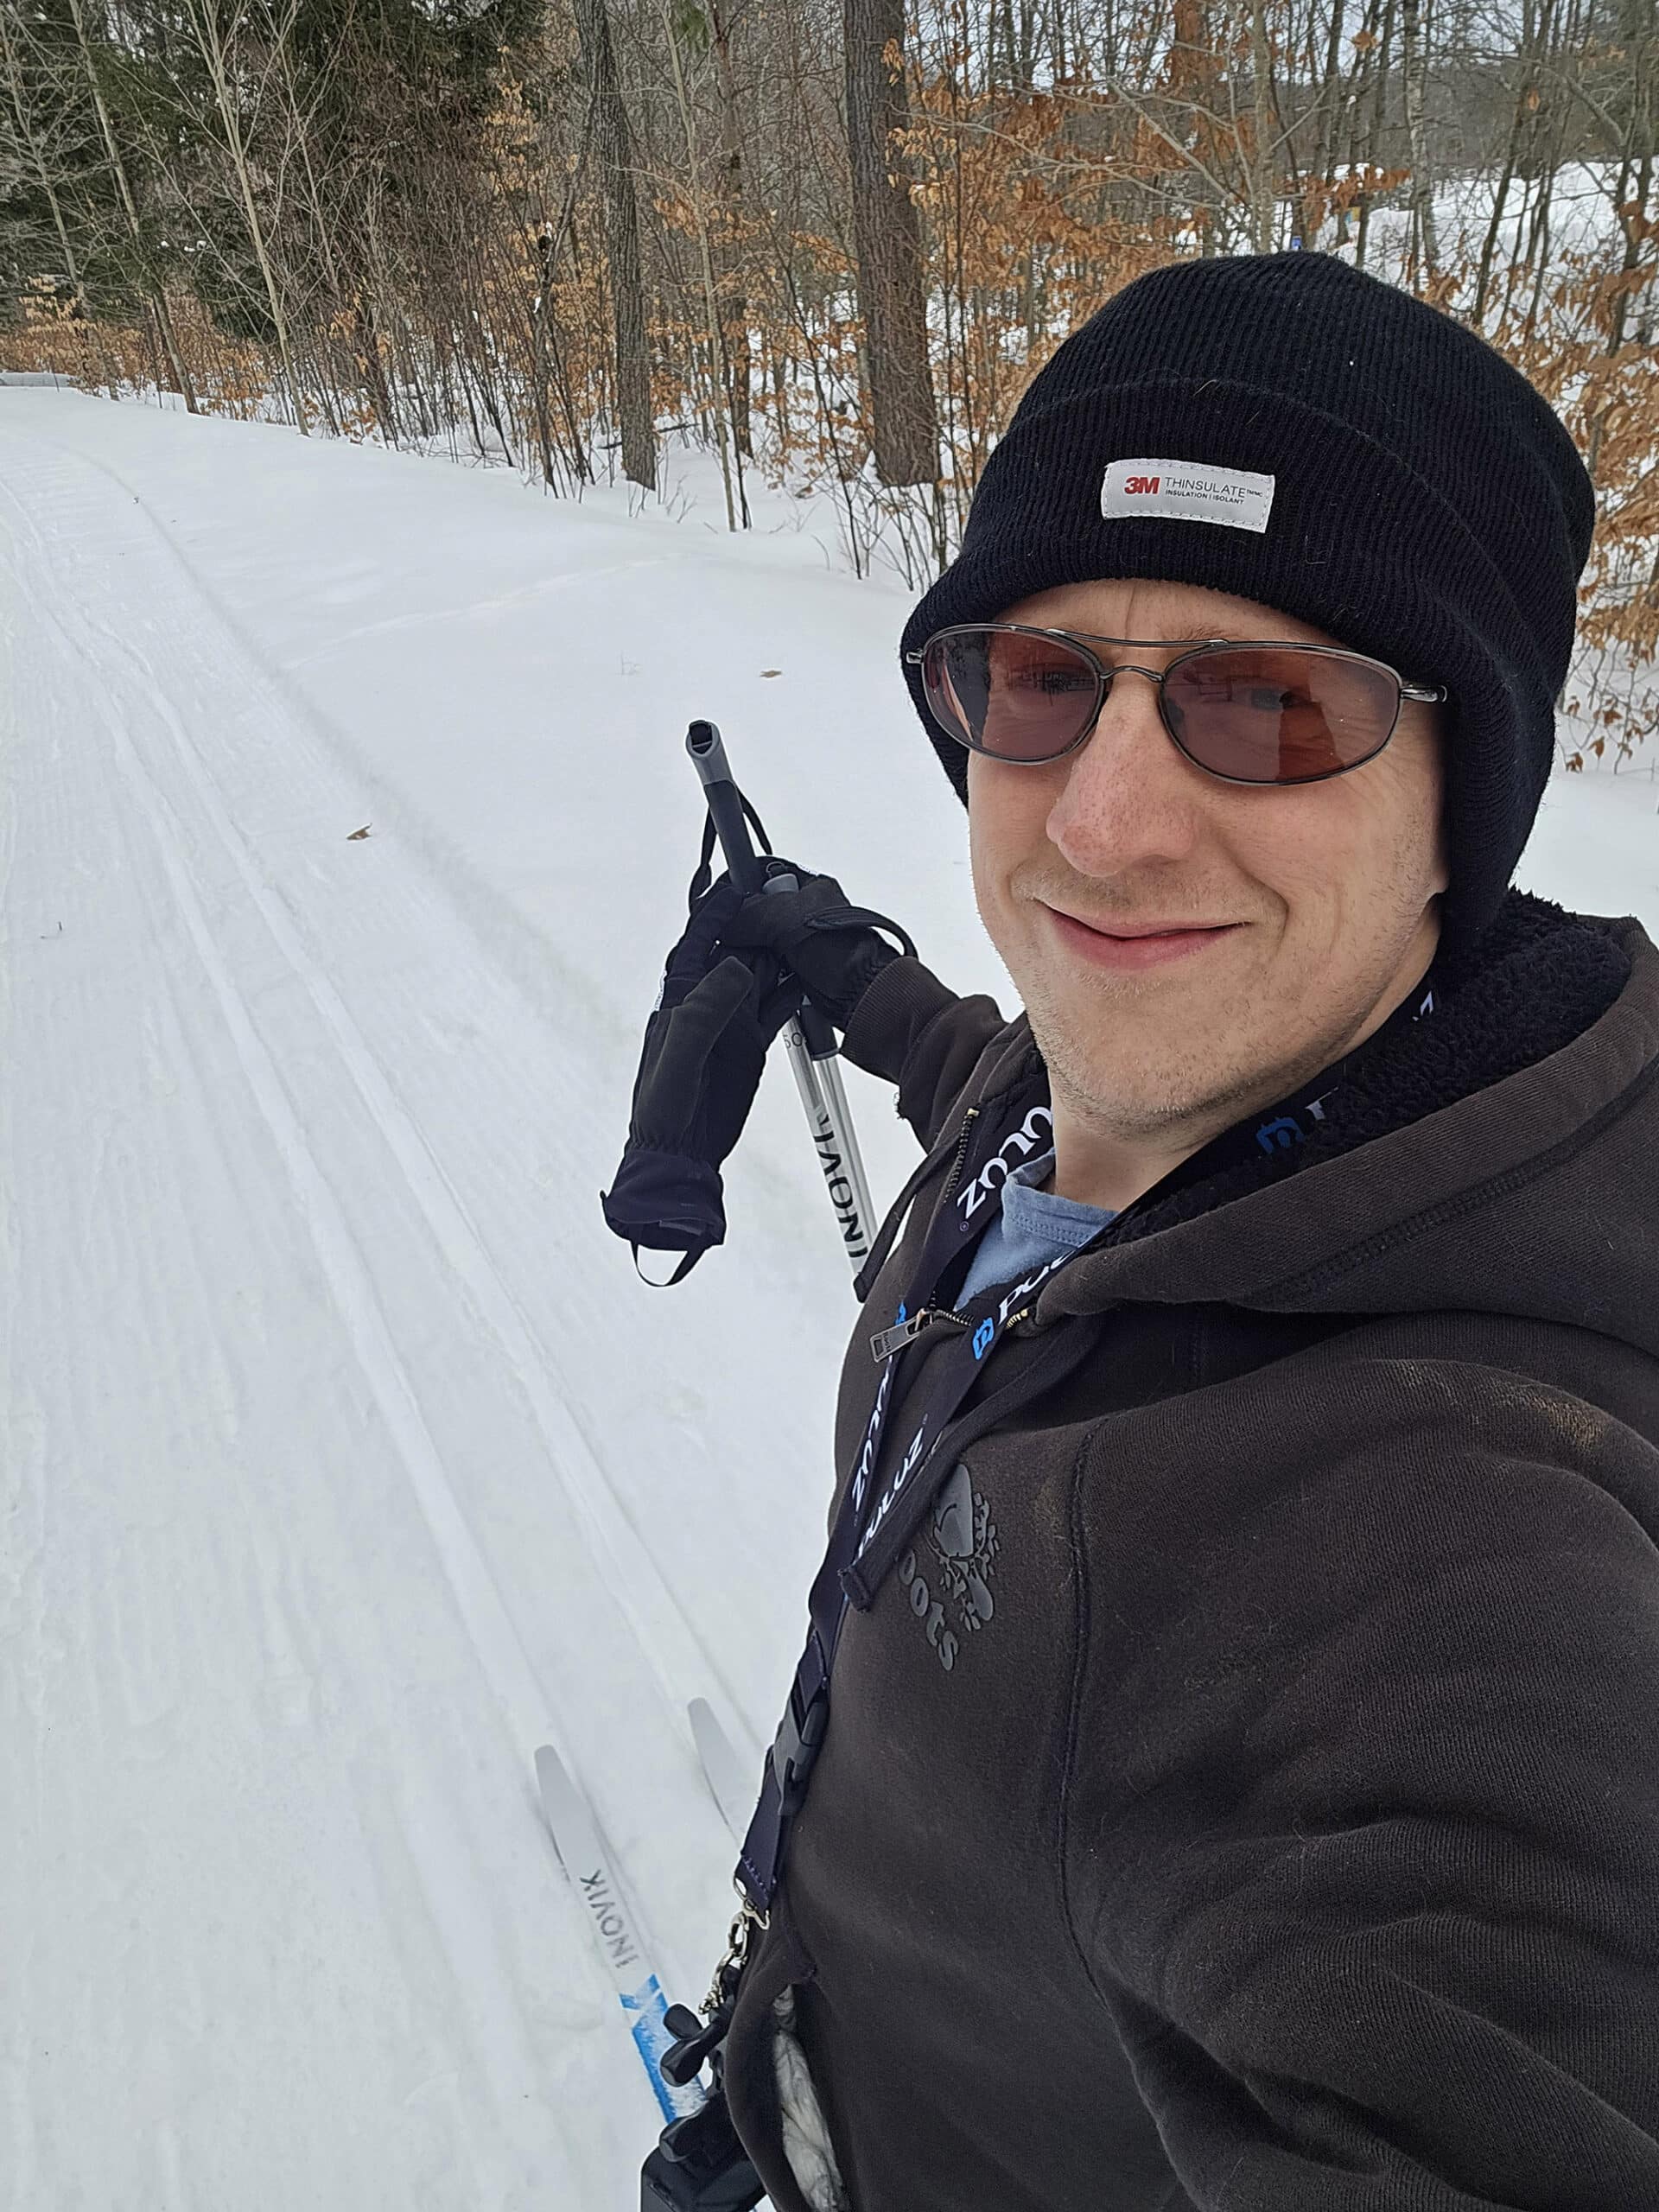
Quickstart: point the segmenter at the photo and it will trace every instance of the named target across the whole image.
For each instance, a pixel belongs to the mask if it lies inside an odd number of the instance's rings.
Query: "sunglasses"
[[[1196,766],[1217,778],[1241,784],[1289,785],[1321,780],[1355,769],[1380,753],[1395,732],[1403,699],[1434,703],[1446,698],[1446,687],[1408,684],[1389,665],[1345,649],[1289,642],[1206,640],[1179,652],[1162,671],[1108,664],[1090,645],[1166,646],[1186,642],[1103,638],[1014,624],[951,625],[904,657],[919,669],[930,711],[945,734],[969,748],[1000,760],[1035,765],[1062,759],[1088,741],[1116,677],[1131,671],[1156,683],[1161,721],[1179,750]]]

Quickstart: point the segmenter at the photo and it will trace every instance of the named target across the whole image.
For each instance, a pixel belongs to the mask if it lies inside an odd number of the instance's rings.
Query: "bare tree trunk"
[[[371,317],[358,290],[348,285],[330,234],[328,215],[312,156],[312,134],[302,112],[286,41],[280,57],[289,108],[297,125],[294,134],[300,150],[311,219],[337,319],[384,439],[389,443],[396,440],[397,425]]]
[[[895,134],[909,123],[902,60],[906,29],[903,0],[843,0],[846,111],[859,293],[867,333],[868,389],[877,477],[887,486],[934,482],[938,475],[938,423],[929,364],[925,275],[918,214],[910,197]]]
[[[1329,205],[1336,158],[1336,147],[1346,93],[1341,66],[1341,41],[1345,24],[1345,0],[1331,0],[1323,72],[1319,91],[1319,128],[1310,173],[1304,189],[1300,232],[1305,248],[1317,247],[1325,211]]]
[[[1501,173],[1497,185],[1479,263],[1472,315],[1478,327],[1483,318],[1491,288],[1494,260],[1511,188],[1529,130],[1529,117],[1538,103],[1535,79],[1539,59],[1548,44],[1550,0],[1544,0],[1535,18],[1531,0],[1524,0],[1516,92]]]
[[[656,443],[631,134],[618,79],[606,0],[575,0],[575,14],[583,71],[596,108],[596,125],[605,188],[609,287],[613,309],[618,417],[624,475],[648,490],[656,484]]]
[[[1630,109],[1624,130],[1619,185],[1614,210],[1624,239],[1618,289],[1613,302],[1607,351],[1615,354],[1624,344],[1636,289],[1630,281],[1641,263],[1643,245],[1653,235],[1654,223],[1649,207],[1659,140],[1659,16],[1652,0],[1625,0],[1620,27],[1630,68]],[[1650,293],[1653,279],[1650,270],[1640,289]],[[1659,553],[1656,553],[1656,573],[1659,573]]]
[[[1271,84],[1271,48],[1267,27],[1264,0],[1251,0],[1250,20],[1253,115],[1252,145],[1249,172],[1254,249],[1258,254],[1269,254],[1274,251],[1276,213],[1273,153],[1274,124]]]
[[[378,405],[383,410],[383,435],[391,442],[402,437],[404,429],[401,412],[395,405],[383,345],[395,347],[396,339],[385,340],[379,303],[395,299],[395,292],[387,276],[379,218],[379,194],[372,191],[363,208],[367,251],[359,251],[358,289],[354,296],[354,325]],[[391,319],[395,329],[398,316],[394,304]]]
[[[77,315],[90,321],[91,309],[52,171],[34,123],[9,17],[0,10],[0,55],[3,55],[10,105],[14,120],[16,146],[26,155],[34,180],[47,198]]]
[[[1364,162],[1368,170],[1374,169],[1378,162],[1392,51],[1395,15],[1395,0],[1385,0],[1378,45],[1368,58],[1375,71]],[[1365,267],[1373,195],[1368,189],[1362,194],[1356,246],[1356,267]]]
[[[308,435],[304,403],[295,362],[288,321],[253,188],[246,138],[231,79],[232,58],[213,0],[186,0],[186,11],[199,53],[207,68],[233,166],[243,215],[259,270],[276,336],[284,378],[293,404],[296,425],[302,435]],[[233,37],[240,25],[239,11],[229,26]]]
[[[725,360],[706,209],[702,197],[698,144],[685,81],[678,39],[665,0],[661,10],[685,145],[690,195],[697,236],[709,358],[709,384],[715,396],[715,423],[728,527],[734,531],[738,526],[728,430],[729,393],[726,391]],[[742,521],[747,528],[749,518],[746,495],[741,497]]]
[[[1177,137],[1164,134],[1171,150],[1183,158],[1192,184],[1192,219],[1202,257],[1214,257],[1217,251],[1217,220],[1225,192],[1205,156],[1214,150],[1207,143],[1217,109],[1218,60],[1204,0],[1175,0],[1173,24],[1173,34],[1164,75],[1170,95],[1189,109],[1190,124]]]
[[[552,319],[551,291],[563,248],[572,238],[576,205],[593,136],[597,105],[590,90],[586,105],[581,137],[557,226],[550,232],[544,228],[538,243],[539,289],[535,306],[535,355],[538,391],[544,376],[551,379],[564,420],[572,467],[579,483],[592,480],[592,470]]]
[[[723,14],[718,0],[709,0],[709,14],[715,51],[720,99],[721,154],[721,183],[729,238],[728,262],[722,282],[721,321],[730,385],[729,402],[734,443],[741,457],[753,458],[750,420],[750,391],[753,370],[748,302],[743,278],[738,269],[744,200],[741,126],[730,43],[729,12]]]
[[[149,289],[151,308],[175,386],[184,398],[188,412],[198,412],[195,391],[176,344],[164,290],[151,265],[136,200],[115,136],[86,25],[81,0],[68,0],[71,17],[105,150],[135,249]]]
[[[1433,189],[1425,119],[1427,85],[1427,28],[1423,0],[1402,0],[1403,96],[1412,164],[1410,201],[1413,213],[1414,257],[1425,280],[1432,282],[1438,271],[1439,256],[1433,207]]]

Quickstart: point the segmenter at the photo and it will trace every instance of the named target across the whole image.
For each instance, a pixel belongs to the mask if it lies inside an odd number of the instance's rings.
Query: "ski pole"
[[[843,1246],[855,1274],[870,1250],[875,1215],[847,1101],[834,1032],[827,1018],[808,1001],[782,1033]],[[719,730],[712,721],[698,720],[689,726],[685,747],[700,778],[731,880],[741,892],[787,892],[798,888],[797,877],[785,870],[767,876],[751,839],[739,790],[733,779]]]

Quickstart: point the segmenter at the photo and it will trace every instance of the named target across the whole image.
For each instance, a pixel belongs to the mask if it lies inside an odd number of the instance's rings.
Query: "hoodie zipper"
[[[970,1325],[965,1317],[951,1309],[922,1307],[912,1316],[891,1327],[874,1333],[869,1339],[874,1359],[878,1366],[935,1323],[964,1328]],[[974,1124],[982,1111],[978,1106],[970,1107],[965,1116],[950,1170],[939,1202],[941,1206],[950,1204],[967,1154]]]

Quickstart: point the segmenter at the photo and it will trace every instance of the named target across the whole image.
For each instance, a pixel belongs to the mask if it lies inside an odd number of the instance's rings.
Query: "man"
[[[1452,320],[1330,259],[1298,255],[1163,269],[1120,293],[1037,376],[983,476],[961,552],[906,629],[906,674],[967,812],[978,908],[1026,1005],[1015,1021],[895,953],[830,879],[727,906],[710,957],[780,959],[839,1026],[852,1059],[893,1081],[927,1157],[883,1230],[842,1379],[831,1556],[742,1873],[753,1923],[723,2052],[734,2126],[779,2212],[1486,2212],[1659,2209],[1659,954],[1635,922],[1582,919],[1507,889],[1547,776],[1593,502],[1566,432],[1516,372]]]

